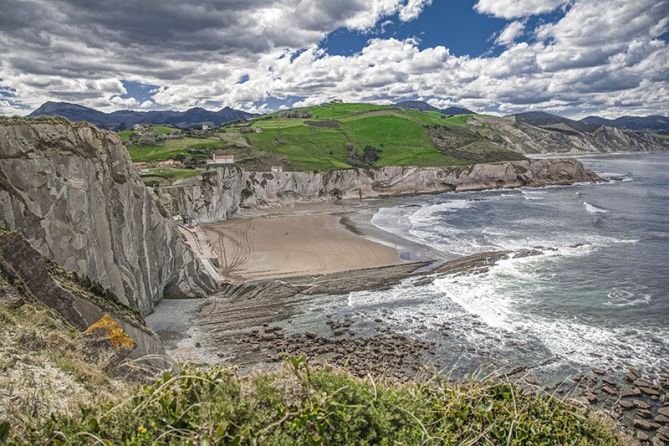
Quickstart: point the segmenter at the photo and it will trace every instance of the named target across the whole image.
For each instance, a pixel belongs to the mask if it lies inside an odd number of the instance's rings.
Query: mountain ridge
[[[425,111],[436,111],[448,116],[454,115],[469,114],[476,114],[476,113],[466,108],[455,106],[448,107],[443,109],[440,109],[431,105],[424,101],[402,101],[394,104],[395,106],[403,109]]]
[[[207,110],[201,107],[195,107],[182,112],[173,110],[153,111],[118,110],[110,113],[106,113],[89,107],[66,102],[56,102],[48,101],[27,116],[29,117],[46,116],[61,116],[73,121],[87,121],[104,128],[115,130],[122,130],[130,128],[136,124],[167,124],[185,128],[199,127],[206,124],[208,125],[217,126],[231,122],[246,120],[259,115],[225,107],[217,111]]]
[[[625,115],[614,119],[609,119],[597,116],[589,116],[580,120],[581,122],[592,125],[605,126],[633,130],[641,130],[665,132],[669,133],[669,117],[660,115],[634,116]]]

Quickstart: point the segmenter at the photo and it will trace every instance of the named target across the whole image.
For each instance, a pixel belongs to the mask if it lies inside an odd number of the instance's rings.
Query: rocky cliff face
[[[116,134],[99,130],[90,124],[73,124],[63,119],[38,119],[34,120],[6,118],[0,120],[0,226],[21,232],[34,248],[67,269],[89,277],[112,291],[121,302],[139,310],[143,314],[150,313],[158,301],[164,297],[181,297],[202,295],[214,290],[216,285],[183,240],[173,222],[162,214],[153,195],[143,184],[132,168],[127,152]]]
[[[235,166],[225,166],[204,173],[201,177],[184,179],[173,186],[160,188],[160,201],[165,209],[174,214],[194,216],[200,221],[221,221],[231,217],[237,212],[242,194],[243,184],[243,175],[241,169]],[[206,216],[205,220],[200,220],[202,216]]]
[[[591,153],[655,151],[669,150],[669,142],[651,133],[603,126],[598,127],[585,125],[573,126],[562,123],[554,123],[543,125],[534,125],[509,118],[501,118],[485,116],[477,116],[469,122],[479,123],[482,129],[486,129],[485,136],[513,151],[524,154],[559,153]],[[564,120],[568,123],[574,121]]]
[[[226,178],[226,182],[193,179],[190,183],[165,189],[164,193],[171,194],[172,212],[190,214],[203,223],[219,221],[234,214],[238,207],[275,206],[303,201],[331,201],[341,199],[356,199],[413,194],[479,190],[494,188],[555,185],[598,180],[598,176],[574,159],[529,160],[477,165],[464,168],[435,168],[393,167],[359,170],[355,169],[326,172],[257,172],[223,171],[217,176]],[[225,197],[217,201],[210,198],[215,196]]]

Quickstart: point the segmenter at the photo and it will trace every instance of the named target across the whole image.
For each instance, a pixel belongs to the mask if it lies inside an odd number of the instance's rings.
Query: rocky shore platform
[[[313,366],[327,365],[345,369],[356,375],[401,381],[433,379],[437,374],[454,381],[476,377],[498,376],[518,383],[531,392],[546,392],[609,415],[644,446],[669,444],[669,373],[665,371],[646,371],[619,363],[590,370],[563,374],[560,379],[548,378],[541,371],[556,361],[510,334],[500,337],[490,332],[485,324],[474,315],[464,315],[440,324],[436,331],[427,326],[433,315],[418,312],[411,317],[426,324],[408,333],[390,309],[377,306],[349,308],[350,293],[384,290],[396,286],[414,287],[432,282],[437,278],[482,273],[500,261],[511,257],[541,255],[547,248],[486,252],[440,263],[416,262],[330,274],[254,281],[226,286],[221,293],[196,305],[189,301],[191,320],[182,326],[188,330],[178,335],[153,327],[170,340],[172,353],[178,359],[204,363],[228,362],[239,368],[241,373],[276,367],[289,357],[305,356]],[[519,351],[519,360],[510,361],[496,345],[502,345]],[[480,343],[464,342],[465,334],[480,334]],[[165,320],[159,309],[154,318]]]

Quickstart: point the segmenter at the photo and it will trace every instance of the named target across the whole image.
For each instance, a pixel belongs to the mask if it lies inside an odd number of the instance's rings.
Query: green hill
[[[486,137],[480,123],[471,126],[468,122],[473,115],[456,115],[448,117],[437,111],[404,110],[396,107],[370,104],[330,103],[318,106],[280,111],[249,121],[201,133],[198,140],[191,134],[144,146],[137,144],[128,147],[134,161],[157,161],[179,155],[194,159],[204,157],[202,149],[235,155],[238,164],[249,170],[267,170],[272,165],[281,165],[287,170],[329,170],[356,167],[405,166],[451,166],[485,162],[523,159],[523,156],[504,148]]]

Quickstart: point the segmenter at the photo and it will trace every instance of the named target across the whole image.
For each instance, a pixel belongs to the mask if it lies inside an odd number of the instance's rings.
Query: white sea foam
[[[592,213],[609,213],[609,211],[603,208],[594,205],[586,201],[583,201],[583,205],[585,206],[587,212]]]

